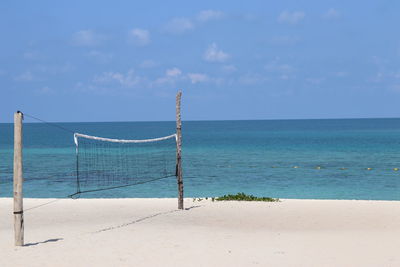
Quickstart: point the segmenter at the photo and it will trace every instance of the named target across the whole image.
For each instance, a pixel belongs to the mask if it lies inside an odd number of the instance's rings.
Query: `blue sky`
[[[183,120],[342,118],[377,117],[400,117],[400,33],[400,1],[375,1],[0,1],[0,28],[1,32],[0,53],[0,122],[11,122],[13,111],[20,110],[49,121],[121,121],[174,120],[175,94],[178,89],[183,89]]]

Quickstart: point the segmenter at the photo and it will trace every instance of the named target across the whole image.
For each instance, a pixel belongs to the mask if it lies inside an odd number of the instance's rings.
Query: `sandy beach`
[[[177,210],[177,199],[61,199],[35,209],[30,208],[52,201],[51,199],[25,199],[25,247],[13,247],[13,232],[12,199],[2,197],[0,215],[0,266],[178,266],[365,266],[400,266],[400,203],[395,201],[310,200],[282,200],[276,203],[256,202],[214,202],[210,200],[196,201],[185,199],[185,210]]]

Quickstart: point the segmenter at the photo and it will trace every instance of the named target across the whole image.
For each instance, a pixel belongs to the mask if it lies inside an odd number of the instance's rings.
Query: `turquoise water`
[[[253,121],[183,121],[183,164],[185,197],[213,196],[241,192],[262,196],[287,198],[400,200],[400,171],[392,170],[400,167],[400,119],[334,119],[330,120],[275,120]],[[24,124],[24,196],[29,197],[63,197],[75,192],[75,149],[72,133],[41,123],[30,123],[27,119]],[[111,122],[107,123],[57,123],[61,126],[74,131],[91,135],[130,139],[151,138],[172,134],[175,130],[175,122]],[[83,194],[82,198],[103,197],[107,198],[130,197],[175,197],[177,194],[175,178],[169,178],[145,184],[119,189]],[[0,196],[12,196],[12,124],[0,124]]]

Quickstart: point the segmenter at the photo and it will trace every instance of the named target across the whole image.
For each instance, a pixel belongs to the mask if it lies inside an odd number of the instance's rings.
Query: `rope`
[[[139,182],[131,184],[124,185],[111,187],[104,188],[98,189],[89,190],[83,191],[79,191],[73,194],[68,196],[68,197],[73,198],[78,198],[74,196],[79,196],[80,194],[85,193],[101,191],[110,190],[114,189],[127,187],[140,184],[144,184],[146,183],[171,177],[173,177],[176,175],[167,175],[169,176],[165,176],[158,178],[142,182]]]
[[[109,190],[114,189],[131,186],[135,185],[142,184],[154,181],[159,180],[170,177],[172,177],[175,175],[169,175],[171,176],[166,176],[159,178],[143,182],[140,182],[132,184],[120,186],[113,187],[100,189],[83,191],[78,192],[71,195],[68,195],[63,198],[56,199],[45,203],[26,209],[25,209],[20,213],[24,212],[39,208],[59,201],[63,199],[68,197],[74,199],[76,199],[80,197],[80,194],[85,193],[99,191]]]
[[[53,200],[46,203],[42,204],[26,209],[24,209],[24,212],[38,208],[43,206],[48,205],[55,202],[60,201],[62,198],[54,200]]]
[[[49,122],[43,120],[33,116],[26,113],[23,113],[21,112],[23,115],[44,123],[56,128],[59,128],[60,129],[74,134],[75,132],[69,129],[59,125],[55,123]]]
[[[169,176],[165,176],[160,178],[154,179],[148,181],[135,183],[133,184],[126,185],[100,189],[83,191],[78,192],[71,195],[68,195],[64,197],[66,198],[68,197],[74,199],[76,199],[80,197],[80,194],[85,193],[99,191],[109,190],[114,189],[131,186],[135,185],[142,184],[154,181],[159,180],[170,177],[172,177],[175,175],[171,175]],[[63,199],[65,199],[64,198],[60,198],[36,206],[26,209],[23,210],[23,212],[29,211],[41,207],[57,202]]]

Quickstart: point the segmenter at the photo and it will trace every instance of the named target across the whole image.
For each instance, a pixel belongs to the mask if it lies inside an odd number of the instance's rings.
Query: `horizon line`
[[[359,118],[352,117],[347,118],[285,118],[279,119],[275,118],[271,119],[221,119],[209,120],[205,119],[191,120],[182,120],[182,122],[194,122],[227,121],[280,121],[315,120],[355,120],[378,119],[400,119],[400,117],[357,117]],[[175,122],[175,120],[152,120],[144,121],[146,120],[134,121],[136,120],[130,121],[125,120],[107,121],[47,121],[43,119],[43,121],[50,123],[102,123],[125,122]],[[25,123],[42,123],[44,122],[38,121],[31,121]],[[0,124],[11,124],[14,122],[0,122]]]

